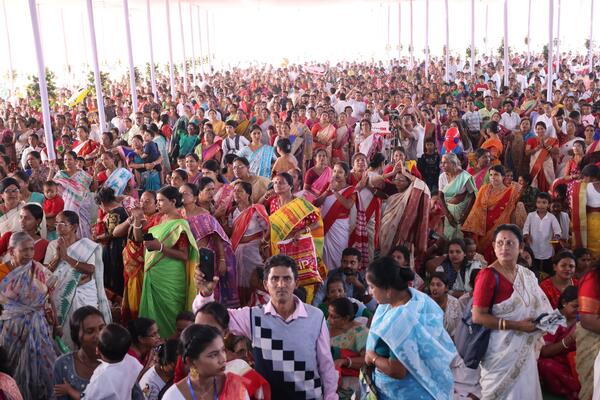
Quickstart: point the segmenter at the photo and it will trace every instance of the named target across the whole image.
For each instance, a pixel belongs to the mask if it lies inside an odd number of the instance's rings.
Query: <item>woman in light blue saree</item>
[[[238,155],[242,157],[246,157],[250,163],[249,170],[254,175],[269,178],[271,177],[271,170],[272,164],[276,159],[274,147],[267,145],[263,145],[261,140],[262,136],[262,132],[259,127],[254,127],[251,132],[251,143],[241,149]]]
[[[366,364],[374,367],[371,377],[371,386],[363,388],[363,399],[389,400],[393,399],[430,400],[453,399],[453,376],[449,365],[457,353],[455,347],[443,324],[444,314],[440,307],[425,294],[408,287],[408,283],[414,279],[414,274],[410,269],[402,268],[392,257],[382,257],[372,262],[367,269],[366,279],[370,290],[379,305],[373,318],[367,341],[365,360]]]

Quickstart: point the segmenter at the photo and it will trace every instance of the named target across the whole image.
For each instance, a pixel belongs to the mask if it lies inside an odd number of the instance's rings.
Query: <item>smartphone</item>
[[[154,240],[154,238],[152,234],[150,233],[145,233],[143,237],[143,241],[150,241]]]
[[[215,271],[215,253],[211,250],[207,248],[200,248],[199,251],[200,260],[199,265],[199,270],[203,273],[205,281],[212,281],[214,277]]]

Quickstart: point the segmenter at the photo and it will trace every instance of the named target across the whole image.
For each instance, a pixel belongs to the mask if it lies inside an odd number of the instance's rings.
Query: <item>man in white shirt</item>
[[[546,126],[546,136],[554,138],[558,138],[552,120],[552,102],[543,102],[543,106],[544,114],[540,114],[537,118],[536,123],[542,121]]]
[[[340,92],[338,101],[335,104],[334,108],[336,112],[337,116],[344,112],[345,107],[349,105],[349,103],[346,99],[346,95],[345,93],[341,93]]]
[[[111,121],[110,121],[113,127],[117,128],[118,129],[120,134],[121,134],[125,131],[126,127],[125,122],[123,116],[123,112],[122,108],[118,107],[115,109],[116,115]]]
[[[528,214],[523,229],[524,239],[527,244],[529,244],[534,254],[534,267],[544,272],[548,273],[552,273],[552,264],[551,259],[554,254],[554,250],[552,244],[553,239],[557,241],[561,238],[562,231],[560,224],[554,215],[549,212],[549,208],[551,200],[551,196],[545,192],[540,192],[536,197],[536,210]]]
[[[518,129],[521,119],[517,113],[513,112],[514,106],[513,102],[510,100],[505,100],[503,104],[506,111],[502,113],[500,123],[504,127],[512,132],[517,129]]]

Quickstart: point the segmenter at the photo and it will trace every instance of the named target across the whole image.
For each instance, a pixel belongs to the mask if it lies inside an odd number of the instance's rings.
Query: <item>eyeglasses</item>
[[[8,189],[4,190],[4,193],[13,194],[20,193],[20,189],[16,188],[17,189]]]
[[[72,224],[65,222],[56,222],[55,225],[56,227],[63,226],[69,226]]]

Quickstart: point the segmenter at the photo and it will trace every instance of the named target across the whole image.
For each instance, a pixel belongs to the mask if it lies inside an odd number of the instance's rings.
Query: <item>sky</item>
[[[207,55],[209,45],[216,67],[227,68],[265,62],[280,66],[286,59],[293,63],[350,60],[390,59],[398,56],[398,43],[403,44],[402,55],[407,55],[410,38],[410,0],[401,0],[401,20],[399,25],[399,2],[356,0],[302,1],[280,0],[224,0],[214,3],[170,0],[170,14],[173,56],[175,64],[181,62],[184,50],[187,57]],[[59,84],[84,84],[92,64],[90,38],[85,0],[37,0],[43,49],[46,66],[57,74]],[[36,73],[37,67],[29,9],[27,0],[0,0],[0,42],[0,93],[8,84],[9,60],[19,76],[17,84],[27,82],[27,76]],[[116,77],[124,73],[128,67],[123,4],[122,0],[93,0],[100,69]],[[585,52],[584,45],[590,30],[590,0],[562,0],[560,38],[558,34],[558,0],[554,0],[554,37],[559,37],[562,51]],[[497,51],[503,36],[503,0],[475,0],[475,14],[476,48],[481,52]],[[449,0],[450,51],[464,58],[471,39],[471,0]],[[146,0],[129,0],[129,18],[131,27],[134,63],[143,71],[150,58]],[[165,0],[151,0],[152,38],[155,62],[163,69],[168,62],[167,20]],[[528,0],[508,0],[509,18],[509,47],[522,51],[526,49]],[[531,49],[539,51],[548,41],[548,7],[550,0],[531,0]],[[444,0],[430,0],[429,39],[432,54],[441,54],[446,38]],[[413,28],[415,55],[422,59],[425,45],[425,0],[413,0]],[[596,19],[600,17],[600,3],[593,12]],[[600,39],[600,28],[593,35],[595,41]],[[487,34],[489,47],[482,40]],[[67,62],[71,67],[71,74],[66,71]],[[180,3],[182,12],[181,25],[179,10]],[[9,57],[8,40],[12,46]]]

